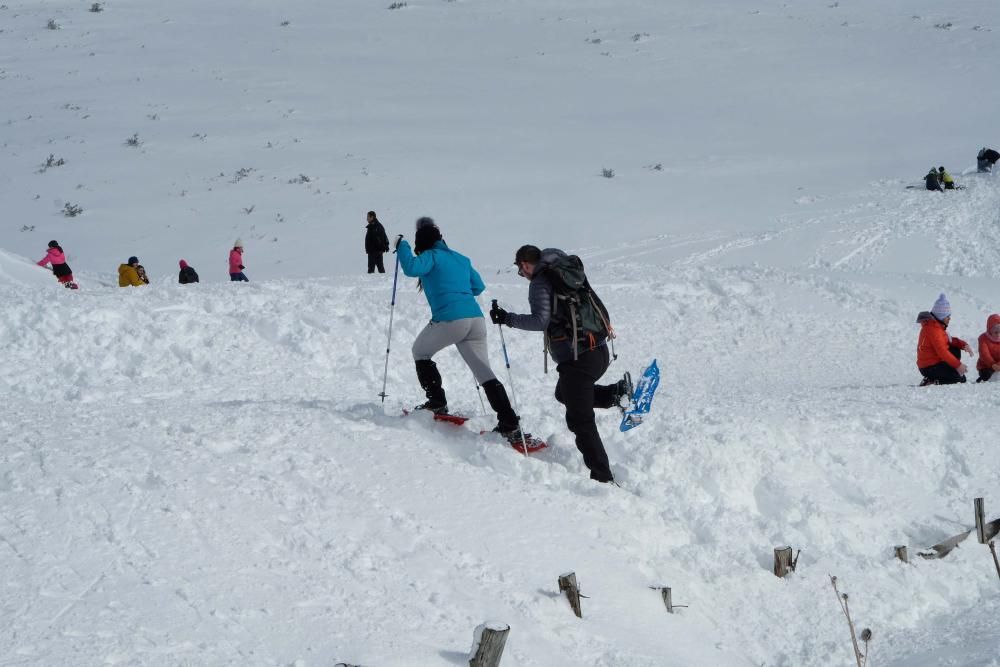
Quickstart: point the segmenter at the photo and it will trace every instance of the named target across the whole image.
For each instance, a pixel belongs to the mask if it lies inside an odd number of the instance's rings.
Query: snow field
[[[328,665],[342,660],[371,667],[464,664],[472,630],[488,618],[511,624],[504,665],[531,666],[850,665],[849,636],[827,578],[837,574],[860,626],[874,629],[872,665],[997,667],[998,585],[986,550],[969,541],[943,561],[894,562],[891,546],[926,547],[971,525],[971,498],[982,495],[996,517],[995,385],[917,389],[914,316],[944,290],[955,307],[954,333],[973,343],[996,303],[1000,193],[995,180],[961,173],[995,130],[998,8],[977,1],[837,2],[509,2],[413,0],[397,11],[369,2],[104,4],[7,0],[0,8],[0,73],[5,113],[0,119],[0,195],[9,219],[0,246],[0,665]],[[527,288],[508,263],[524,241],[579,251],[616,321],[620,356],[606,380],[658,358],[665,375],[649,422],[623,436],[614,411],[598,417],[620,489],[590,483],[552,395],[555,375],[542,376],[539,335],[508,333],[516,394],[526,426],[551,446],[528,460],[476,430],[493,426],[485,416],[461,430],[397,414],[420,399],[407,348],[429,315],[411,280],[400,284],[387,403],[379,403],[389,289],[388,276],[359,277],[364,212],[374,207],[393,236],[431,213],[455,248],[469,255],[505,308],[523,310]],[[31,264],[51,237],[61,240],[83,289],[71,294]],[[479,413],[472,377],[453,351],[438,357],[454,409]],[[906,189],[933,164],[945,164],[968,190],[940,195]],[[155,282],[137,291],[114,288],[116,266],[134,253]],[[227,284],[225,254],[236,236],[246,240],[249,285]],[[572,568],[588,597],[577,620],[556,590],[556,576]],[[773,547],[802,548],[798,571],[784,581],[770,574]],[[173,284],[181,256],[195,266],[205,283],[184,288]],[[671,586],[682,613],[666,615],[657,586]],[[506,383],[494,329],[490,331],[494,368]],[[84,207],[78,218],[60,215],[67,202]],[[66,164],[42,170],[49,154]]]
[[[822,236],[798,268],[720,265],[729,252],[770,253],[781,233],[741,243],[717,239],[712,262],[643,263],[611,250],[588,267],[616,320],[620,357],[607,378],[659,357],[665,376],[649,422],[630,434],[618,434],[613,411],[599,421],[621,490],[594,485],[587,478],[551,393],[556,376],[542,376],[539,336],[507,331],[518,401],[528,429],[550,441],[550,449],[528,460],[492,439],[397,412],[420,398],[407,349],[428,314],[410,279],[398,286],[387,405],[378,403],[391,276],[190,286],[160,285],[134,290],[3,287],[7,432],[13,435],[3,460],[7,583],[8,657],[25,663],[72,664],[71,656],[138,664],[319,664],[344,659],[372,665],[461,664],[471,629],[489,617],[512,624],[506,660],[525,665],[831,664],[851,657],[826,574],[837,574],[860,624],[876,631],[875,654],[890,664],[937,664],[940,655],[961,655],[954,664],[991,665],[989,647],[953,618],[992,629],[996,582],[985,550],[969,542],[943,561],[893,562],[892,545],[910,544],[911,554],[959,531],[971,523],[971,498],[994,491],[999,481],[989,437],[998,400],[988,385],[919,389],[910,351],[916,340],[915,316],[941,279],[922,273],[908,289],[894,289],[890,274],[817,268],[808,257],[837,250],[857,262],[863,235],[846,209],[842,243]],[[956,334],[973,341],[990,309],[988,283],[951,275]],[[439,361],[454,409],[479,414],[471,378],[456,353],[445,352]],[[491,297],[514,311],[526,304],[526,282],[484,266]],[[554,588],[556,574],[575,569],[585,592],[583,621],[575,620]],[[798,572],[783,582],[770,574],[770,550],[785,543],[803,549]],[[984,195],[967,216],[945,214],[958,237],[971,236],[994,200]],[[908,241],[908,229],[898,226],[868,260],[876,264]],[[671,585],[683,613],[666,617],[654,585]],[[490,331],[494,368],[506,383],[497,337]],[[408,629],[390,640],[386,633],[402,621]],[[790,620],[774,625],[759,610]],[[939,200],[962,210],[967,200]]]

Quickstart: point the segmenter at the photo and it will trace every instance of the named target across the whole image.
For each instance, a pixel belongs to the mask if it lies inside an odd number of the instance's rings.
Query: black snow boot
[[[621,379],[615,385],[615,403],[624,410],[628,408],[631,402],[634,392],[634,388],[630,374],[627,370]]]
[[[417,360],[415,363],[417,376],[428,400],[416,408],[430,410],[436,413],[443,414],[448,411],[445,391],[442,386],[442,380],[435,363],[430,360]]]
[[[493,379],[481,384],[484,390],[491,407],[497,413],[498,423],[494,431],[505,435],[519,431],[519,418],[512,407],[505,388],[499,380]]]

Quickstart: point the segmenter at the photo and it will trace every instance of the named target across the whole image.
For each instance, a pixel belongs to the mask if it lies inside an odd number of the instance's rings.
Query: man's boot
[[[491,407],[497,415],[498,423],[494,430],[509,438],[513,434],[517,434],[519,430],[519,417],[514,411],[509,400],[506,390],[500,381],[495,378],[482,384],[484,390]]]
[[[417,376],[428,400],[422,404],[415,407],[419,409],[425,409],[441,414],[447,413],[447,406],[446,395],[442,385],[442,380],[435,363],[430,360],[416,360],[415,364]]]

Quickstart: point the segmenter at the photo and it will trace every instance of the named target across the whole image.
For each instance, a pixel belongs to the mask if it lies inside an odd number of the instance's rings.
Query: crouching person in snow
[[[925,177],[925,184],[926,190],[933,191],[943,191],[944,188],[941,182],[938,170],[932,167],[931,169]]]
[[[979,357],[977,364],[977,369],[979,376],[977,382],[989,381],[993,376],[995,372],[1000,371],[1000,314],[992,314],[988,317],[986,331],[978,337]]]
[[[946,171],[944,166],[939,166],[938,170],[939,174],[939,179],[942,184],[944,189],[956,189],[956,185],[954,180],[952,176]]]
[[[119,266],[119,287],[136,286],[144,286],[148,282],[144,282],[138,271],[139,261],[137,257],[133,256],[129,258],[127,263]]]
[[[431,218],[423,217],[417,220],[413,251],[401,235],[395,244],[400,266],[406,276],[419,278],[418,289],[423,289],[431,309],[431,319],[411,346],[418,379],[428,400],[417,408],[447,414],[448,406],[441,376],[432,357],[450,344],[455,346],[483,389],[499,421],[494,429],[514,445],[522,442],[518,415],[514,412],[505,389],[490,368],[487,347],[487,332],[484,316],[475,298],[485,289],[485,285],[468,258],[450,249],[446,244],[439,229]]]
[[[189,265],[185,260],[181,259],[179,262],[179,284],[186,284],[199,283],[199,277],[194,268]]]
[[[46,256],[36,264],[40,266],[44,267],[51,263],[53,273],[61,284],[70,289],[77,289],[78,287],[74,280],[72,271],[66,262],[64,252],[56,240],[53,240],[48,243],[48,248]]]
[[[949,335],[946,330],[951,320],[951,306],[945,295],[941,294],[930,311],[921,312],[916,319],[921,326],[917,349],[917,362],[918,368],[924,379],[921,385],[966,383],[967,366],[961,362],[962,350],[972,355],[972,349],[965,341]]]
[[[984,147],[980,151],[977,155],[977,172],[982,173],[988,173],[992,172],[994,166],[999,159],[1000,161],[1000,152],[996,151],[996,150]]]
[[[518,329],[544,332],[547,348],[555,364],[559,376],[554,397],[565,406],[565,417],[568,429],[574,433],[576,444],[593,479],[600,482],[614,482],[606,451],[596,425],[594,408],[618,407],[621,400],[632,392],[625,379],[610,385],[595,385],[608,368],[611,361],[606,340],[611,334],[607,311],[584,278],[585,299],[581,299],[574,313],[564,300],[558,298],[560,289],[550,273],[567,264],[580,261],[557,249],[542,249],[526,244],[517,251],[515,259],[519,274],[530,281],[529,292],[530,315],[509,313],[495,305],[490,313],[492,322]],[[575,313],[579,321],[590,321],[589,330],[583,330],[572,322]],[[582,275],[582,263],[575,267]]]

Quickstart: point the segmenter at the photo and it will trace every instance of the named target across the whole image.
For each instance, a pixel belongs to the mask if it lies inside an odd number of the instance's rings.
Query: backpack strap
[[[594,293],[590,290],[588,284],[588,294],[591,302],[608,332],[608,337],[610,344],[612,356],[612,361],[617,360],[617,356],[614,345],[614,341],[616,337],[614,330],[605,314],[605,310],[602,303],[599,303],[599,299],[596,299]]]

